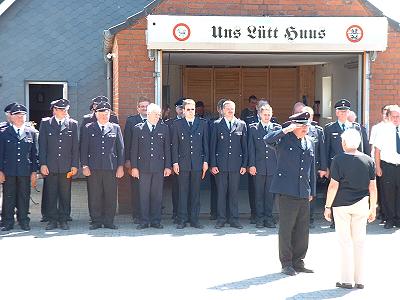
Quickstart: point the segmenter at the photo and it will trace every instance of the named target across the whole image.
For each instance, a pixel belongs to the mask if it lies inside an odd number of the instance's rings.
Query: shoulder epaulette
[[[325,128],[329,127],[335,123],[337,121],[333,121],[328,123],[325,125]]]

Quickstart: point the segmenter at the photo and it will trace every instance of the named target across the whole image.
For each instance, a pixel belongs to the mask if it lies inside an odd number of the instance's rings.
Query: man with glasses
[[[44,176],[46,181],[45,198],[47,201],[47,217],[49,221],[45,230],[51,230],[59,227],[64,230],[70,229],[67,222],[71,211],[71,178],[78,173],[79,161],[78,122],[68,116],[69,102],[67,99],[61,99],[51,102],[51,108],[53,112],[53,117],[42,119],[39,131],[39,152],[40,172]]]
[[[185,99],[183,103],[184,118],[175,121],[173,126],[172,141],[172,160],[174,173],[178,175],[179,189],[178,220],[177,229],[183,229],[186,225],[186,220],[190,220],[190,226],[201,229],[204,226],[199,223],[200,203],[200,190],[201,180],[204,179],[208,166],[209,149],[208,148],[208,124],[206,120],[195,116],[195,101],[191,99]],[[188,208],[190,202],[190,214],[188,217]]]

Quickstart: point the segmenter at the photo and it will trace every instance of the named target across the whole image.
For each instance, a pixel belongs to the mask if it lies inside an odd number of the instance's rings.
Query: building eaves
[[[384,13],[380,10],[368,0],[361,0],[361,1],[370,12],[375,16],[383,16],[387,18],[390,26],[397,31],[400,31],[400,23],[395,20],[384,15]]]
[[[147,5],[140,11],[133,15],[129,17],[123,22],[112,27],[108,29],[103,31],[103,52],[104,56],[105,56],[112,51],[115,35],[119,32],[137,23],[141,18],[145,17],[151,13],[153,9],[159,5],[159,4],[165,0],[154,0]]]

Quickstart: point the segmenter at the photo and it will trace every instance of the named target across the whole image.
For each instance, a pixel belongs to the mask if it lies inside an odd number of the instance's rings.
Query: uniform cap
[[[99,104],[101,102],[109,102],[109,99],[105,96],[101,95],[96,97],[91,100],[90,109],[91,111],[95,106],[95,105]]]
[[[202,101],[197,101],[195,105],[196,109],[198,107],[204,107],[204,102]]]
[[[6,113],[9,113],[12,107],[18,103],[14,102],[9,104],[4,108],[4,112]]]
[[[13,115],[22,113],[25,114],[27,113],[27,109],[24,105],[20,104],[15,104],[10,110],[10,114]]]
[[[55,108],[68,109],[69,107],[69,100],[65,99],[57,99],[59,100],[55,100],[51,102],[50,106],[51,108]]]
[[[336,102],[334,107],[336,108],[334,109],[341,110],[349,110],[351,106],[350,100],[349,102],[347,99],[342,99]]]
[[[98,103],[95,109],[96,112],[103,111],[111,110],[111,106],[109,102],[103,101],[99,103]]]
[[[310,118],[310,114],[307,112],[301,112],[296,114],[295,114],[289,117],[289,121],[290,121],[293,123],[299,124],[310,125],[311,123],[309,119]]]
[[[175,103],[175,107],[183,106],[183,101],[187,98],[184,97],[182,97],[178,99]]]

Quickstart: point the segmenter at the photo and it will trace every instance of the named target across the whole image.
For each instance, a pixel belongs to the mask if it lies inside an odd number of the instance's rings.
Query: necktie
[[[306,144],[307,146],[306,141],[303,137],[303,139],[301,139],[301,145],[303,150],[306,150]]]
[[[59,128],[60,132],[61,131],[61,127],[62,127],[61,121],[58,122]]]
[[[266,132],[268,132],[268,126],[264,126],[265,133]]]
[[[152,129],[151,131],[152,133],[155,129],[155,125],[152,125]]]
[[[396,147],[397,153],[399,153],[400,155],[400,141],[399,132],[399,128],[397,125],[396,130]]]
[[[342,131],[344,132],[346,129],[345,124],[342,124]]]
[[[232,127],[232,123],[233,122],[229,121],[229,131],[231,131]]]
[[[189,127],[191,130],[193,126],[193,122],[188,122],[189,123]]]
[[[20,138],[20,129],[17,129],[17,137]]]
[[[104,126],[101,126],[102,135],[104,135]]]

